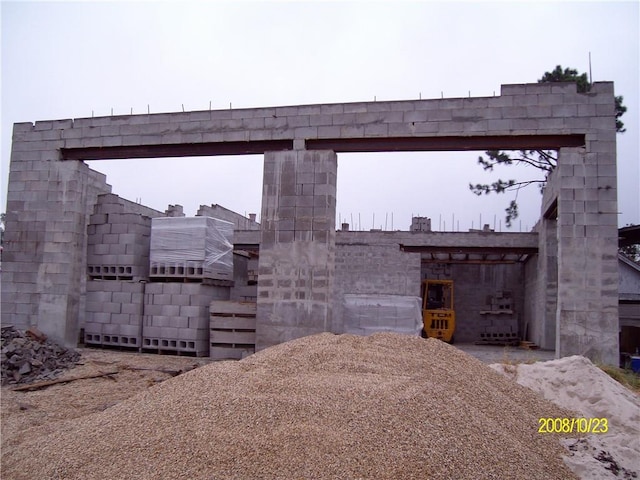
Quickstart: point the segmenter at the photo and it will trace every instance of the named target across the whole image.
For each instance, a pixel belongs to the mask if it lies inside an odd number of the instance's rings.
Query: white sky
[[[534,82],[558,64],[588,73],[590,51],[594,81],[615,81],[616,94],[624,96],[626,133],[618,137],[619,225],[640,223],[639,97],[640,43],[638,2],[390,2],[212,2],[4,2],[0,3],[2,35],[2,123],[0,209],[5,210],[12,126],[15,122],[100,116],[119,114],[192,110],[232,108],[403,99],[499,95],[501,84]],[[477,153],[339,154],[337,214],[358,229],[385,228],[408,229],[412,215],[430,216],[435,230],[477,228],[481,221],[504,231],[504,210],[512,196],[475,197],[467,184],[511,178],[537,178],[537,172],[515,172],[512,167],[487,175],[476,162]],[[91,167],[107,174],[116,194],[164,211],[168,204],[183,204],[188,215],[194,215],[199,205],[216,203],[241,213],[261,212],[262,156],[91,162]],[[519,193],[521,216],[512,230],[529,230],[539,217],[540,196],[536,187]]]

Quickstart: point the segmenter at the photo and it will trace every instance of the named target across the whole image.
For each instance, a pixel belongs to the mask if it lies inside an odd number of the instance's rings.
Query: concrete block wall
[[[86,312],[84,328],[84,342],[89,345],[131,347],[140,348],[142,344],[142,324],[145,283],[131,281],[109,280],[91,280],[87,282],[86,307]]]
[[[230,222],[234,225],[234,230],[260,230],[260,224],[255,221],[255,214],[249,214],[249,217],[246,217],[226,208],[216,204],[212,204],[211,206],[201,205],[195,216],[206,216],[216,218]]]
[[[306,181],[292,182],[283,175],[274,184],[273,157],[295,156],[294,171],[302,173],[302,158],[331,156],[330,149],[430,149],[429,137],[454,150],[461,145],[516,149],[522,139],[570,138],[572,145],[584,138],[584,152],[574,147],[561,147],[558,174],[558,272],[559,284],[556,323],[560,355],[582,353],[608,361],[615,357],[617,330],[613,317],[618,315],[611,271],[618,271],[610,249],[615,248],[616,222],[615,151],[615,102],[612,82],[595,83],[588,94],[577,94],[575,84],[538,84],[504,85],[498,97],[353,103],[90,118],[15,124],[7,208],[7,241],[3,269],[3,323],[34,324],[53,337],[76,343],[84,270],[84,251],[73,245],[86,245],[87,208],[92,196],[109,191],[108,186],[91,187],[87,167],[73,159],[155,156],[162,150],[178,156],[219,154],[225,152],[266,152],[263,199],[282,199],[290,205],[263,206],[262,223],[279,222],[262,227],[263,245],[269,245],[266,257],[261,254],[260,275],[274,285],[291,280],[293,270],[320,273],[320,282],[332,283],[333,268],[331,231],[320,226],[320,222],[304,225],[308,217],[300,210],[300,224],[292,229],[287,207],[309,208],[309,189],[314,189],[313,197],[324,196],[314,188],[329,189],[332,185]],[[267,283],[258,298],[258,329],[275,332],[264,344],[276,343],[301,334],[331,328],[331,306],[323,288],[316,284],[316,297],[311,304],[300,286],[283,292],[283,299]],[[597,259],[589,261],[587,279],[567,281],[586,260],[584,252],[595,250]],[[590,297],[586,307],[578,307],[584,289],[593,294],[599,284],[598,294]],[[335,221],[335,204],[326,211],[325,218]],[[282,192],[279,186],[300,186],[301,190]],[[304,320],[290,330],[293,317]]]
[[[260,248],[256,340],[256,349],[260,349],[306,335],[333,330],[332,319],[332,304],[335,248],[335,209],[337,164],[336,153],[329,151],[284,151],[265,153],[262,211],[262,228]]]
[[[146,280],[149,276],[149,265],[151,222],[151,218],[140,213],[128,212],[129,208],[136,205],[131,202],[127,202],[116,195],[109,194],[99,196],[93,213],[90,217],[87,229],[87,274],[91,278],[134,280]],[[145,213],[162,216],[161,212],[145,209]]]
[[[587,148],[561,148],[557,171],[551,181],[559,182],[557,228],[558,256],[558,287],[556,321],[556,355],[563,356],[574,354],[584,355],[593,360],[615,365],[619,360],[618,264],[617,195],[614,119],[607,122],[597,122],[587,138]]]
[[[347,322],[349,317],[346,310],[345,300],[348,295],[390,295],[404,297],[418,297],[420,293],[420,254],[401,252],[397,243],[390,242],[389,237],[382,234],[377,235],[373,234],[353,244],[348,242],[349,237],[359,237],[358,232],[339,232],[338,239],[336,246],[334,310],[336,317]]]
[[[209,304],[214,300],[229,300],[230,294],[230,287],[206,285],[201,283],[156,282],[146,284],[144,299],[144,309],[142,335],[142,350],[172,352],[194,354],[198,356],[209,356]]]
[[[480,341],[485,343],[516,344],[522,339],[522,330],[519,325],[518,318],[518,314],[515,307],[513,295],[511,291],[497,291],[495,295],[488,295],[485,309],[481,311],[481,325]]]
[[[523,325],[519,324],[518,320],[523,321],[524,299],[526,295],[524,287],[524,266],[520,264],[479,265],[475,264],[446,264],[430,263],[422,265],[422,279],[448,279],[454,281],[454,308],[456,315],[456,321],[455,342],[473,342],[481,340],[481,333],[485,333],[487,326],[499,330],[507,319],[503,317],[496,319],[482,312],[493,309],[489,299],[494,298],[502,292],[507,292],[511,298],[512,309],[515,313],[509,320],[507,327],[518,331],[519,336],[523,330]]]
[[[86,228],[89,213],[98,194],[109,192],[111,187],[104,182],[104,176],[99,175],[80,162],[60,162],[59,140],[27,140],[31,135],[44,136],[53,132],[52,128],[61,129],[68,127],[71,120],[40,124],[15,124],[14,131],[6,211],[6,229],[3,256],[2,289],[2,324],[11,324],[19,328],[37,327],[55,341],[70,346],[77,345],[84,291],[86,251]]]
[[[300,146],[311,149],[315,140],[343,138],[394,138],[447,136],[524,135],[548,135],[584,133],[615,117],[611,82],[596,82],[589,94],[578,94],[574,83],[503,85],[499,96],[439,99],[365,102],[238,109],[82,118],[73,120],[59,120],[20,124],[19,136],[14,141],[34,143],[27,148],[47,149],[50,144],[55,149],[100,148],[106,153],[112,148],[162,145],[284,141],[277,144],[280,149],[285,145],[292,150],[294,141],[301,140]],[[20,146],[22,152],[28,146]]]
[[[531,257],[525,264],[525,323],[523,333],[523,339],[534,342],[544,349],[554,350],[556,346],[556,316],[558,304],[558,251],[556,214],[554,213],[549,217],[543,217],[536,226],[540,238],[538,254]],[[547,189],[545,196],[552,190]]]

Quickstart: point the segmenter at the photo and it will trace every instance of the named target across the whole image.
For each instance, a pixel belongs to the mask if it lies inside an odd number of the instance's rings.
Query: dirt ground
[[[80,348],[81,363],[58,378],[64,379],[108,373],[113,373],[103,377],[84,379],[53,385],[34,391],[14,391],[15,385],[2,386],[1,391],[1,445],[3,451],[6,446],[20,444],[28,437],[41,435],[52,430],[55,424],[101,411],[122,401],[153,385],[178,374],[208,363],[209,358],[145,354],[108,350]]]

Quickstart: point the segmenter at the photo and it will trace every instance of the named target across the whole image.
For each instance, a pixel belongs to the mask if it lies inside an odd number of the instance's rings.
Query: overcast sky
[[[639,2],[390,2],[235,2],[1,2],[2,52],[2,125],[0,207],[5,211],[12,125],[17,122],[110,115],[165,112],[217,109],[360,101],[500,95],[500,84],[534,82],[558,64],[588,73],[591,52],[593,81],[615,81],[616,95],[624,95],[626,133],[618,137],[619,225],[640,223],[639,94],[640,51]],[[486,175],[476,163],[478,153],[339,154],[337,215],[356,228],[408,229],[412,215],[430,216],[434,230],[477,228],[481,221],[504,231],[504,209],[513,195],[478,198],[469,191],[467,184],[516,177],[520,179],[539,177],[536,171],[507,169]],[[90,162],[91,167],[107,174],[114,193],[163,211],[170,204],[181,204],[191,216],[201,204],[219,204],[243,214],[261,211],[262,156],[183,159],[151,159]],[[540,194],[533,188],[519,193],[521,215],[513,230],[529,230],[539,217]]]

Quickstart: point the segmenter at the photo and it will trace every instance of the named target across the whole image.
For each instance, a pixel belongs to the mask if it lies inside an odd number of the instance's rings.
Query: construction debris
[[[38,381],[45,381],[54,379],[63,372],[77,364],[81,355],[75,350],[66,348],[51,341],[40,331],[36,327],[31,327],[26,331],[21,331],[12,326],[3,326],[1,332],[1,382],[3,386],[9,384],[23,384]]]
[[[106,377],[110,377],[119,373],[118,371],[113,371],[111,372],[107,372],[91,375],[82,376],[59,379],[48,381],[33,383],[20,386],[12,389],[15,391],[32,391],[42,389],[54,385],[63,383],[67,383],[79,380],[95,378]]]

